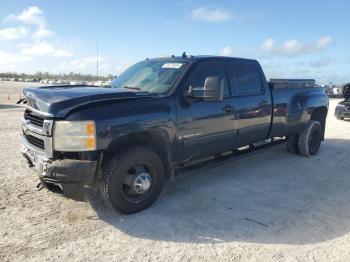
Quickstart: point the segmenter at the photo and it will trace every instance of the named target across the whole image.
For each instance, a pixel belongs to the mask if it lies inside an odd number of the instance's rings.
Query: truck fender
[[[134,132],[129,134],[124,134],[117,137],[111,140],[105,151],[104,155],[104,159],[102,161],[102,166],[107,162],[114,153],[122,151],[131,146],[144,146],[148,147],[156,152],[161,158],[167,171],[167,177],[173,178],[174,172],[174,164],[173,153],[171,149],[171,141],[169,135],[165,130],[161,129],[150,129],[144,130],[138,132]]]

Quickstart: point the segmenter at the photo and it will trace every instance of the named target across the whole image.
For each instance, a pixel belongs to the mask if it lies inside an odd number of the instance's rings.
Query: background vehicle
[[[172,175],[177,167],[187,163],[270,138],[287,136],[287,150],[307,156],[316,154],[324,137],[325,125],[328,108],[328,99],[323,89],[313,87],[314,80],[299,80],[275,79],[268,84],[258,61],[235,58],[202,56],[194,57],[176,57],[146,60],[132,66],[112,82],[111,88],[88,88],[84,86],[61,86],[35,89],[27,88],[24,92],[28,106],[23,118],[22,152],[31,166],[35,167],[42,182],[51,189],[57,189],[74,198],[84,185],[99,187],[105,199],[117,210],[124,213],[133,213],[148,207],[155,201],[160,194],[164,179]]]
[[[343,86],[343,97],[346,99],[343,101],[338,103],[338,104],[335,110],[335,115],[338,119],[343,120],[345,119],[343,118],[350,118],[350,83],[347,84]]]

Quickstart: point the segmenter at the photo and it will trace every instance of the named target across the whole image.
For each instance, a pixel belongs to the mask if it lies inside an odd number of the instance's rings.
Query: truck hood
[[[113,100],[125,100],[147,98],[155,97],[155,95],[147,92],[121,88],[104,88],[84,86],[50,86],[52,87],[24,88],[23,93],[28,105],[32,108],[37,110],[47,116],[54,117],[64,117],[73,109],[87,104],[103,102]]]

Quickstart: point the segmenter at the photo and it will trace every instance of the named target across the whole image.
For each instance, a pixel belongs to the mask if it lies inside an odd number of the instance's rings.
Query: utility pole
[[[98,46],[98,39],[97,41],[96,49],[97,53],[96,60],[97,66],[96,71],[97,69],[97,80],[98,82],[99,74],[99,60],[98,62],[99,58],[99,54],[98,51],[99,53]]]

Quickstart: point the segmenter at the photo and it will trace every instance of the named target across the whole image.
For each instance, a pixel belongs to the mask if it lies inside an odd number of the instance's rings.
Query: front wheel
[[[122,213],[127,214],[135,213],[152,205],[161,193],[165,175],[164,166],[159,156],[152,150],[145,147],[134,147],[119,153],[109,161],[103,169],[103,174],[100,182],[101,192],[105,200],[111,204],[113,208]]]
[[[308,157],[314,155],[318,152],[322,139],[322,129],[321,125],[318,121],[310,120],[303,131],[299,134],[298,145],[298,149],[300,154]]]

